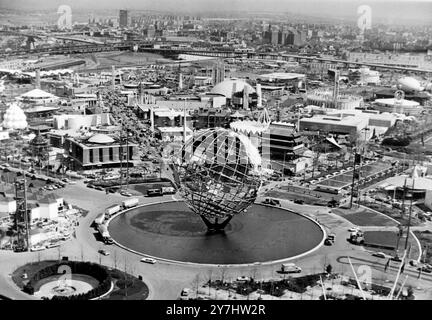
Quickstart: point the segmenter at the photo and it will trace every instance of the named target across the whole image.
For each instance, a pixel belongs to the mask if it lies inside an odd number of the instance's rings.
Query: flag
[[[384,271],[387,272],[388,266],[389,268],[390,260],[389,258],[385,266]]]

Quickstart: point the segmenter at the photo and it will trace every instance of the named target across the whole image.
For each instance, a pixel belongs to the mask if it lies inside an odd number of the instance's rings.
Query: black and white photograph
[[[33,301],[121,300],[138,301],[140,310],[156,300],[164,301],[152,319],[210,319],[222,316],[229,320],[241,315],[256,319],[273,319],[272,306],[286,309],[297,301],[312,301],[343,300],[432,300],[432,0],[92,0],[0,0],[0,300]]]

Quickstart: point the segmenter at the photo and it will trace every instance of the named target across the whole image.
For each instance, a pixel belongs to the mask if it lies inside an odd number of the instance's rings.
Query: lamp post
[[[129,142],[128,144],[129,139],[132,135],[132,133],[128,132],[130,133],[126,133],[126,146],[127,166],[126,171],[126,189],[128,189],[129,181],[129,157],[130,159],[129,150]]]

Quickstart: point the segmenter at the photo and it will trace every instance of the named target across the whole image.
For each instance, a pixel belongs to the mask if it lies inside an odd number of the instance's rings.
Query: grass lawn
[[[397,226],[397,223],[393,221],[385,216],[377,213],[371,210],[361,208],[357,209],[355,206],[351,209],[336,208],[331,211],[336,214],[346,219],[352,223],[359,226]]]
[[[409,221],[407,214],[405,214],[402,218],[400,212],[400,211],[393,208],[386,207],[381,204],[369,202],[369,203],[365,204],[365,206],[380,212],[390,217],[391,217],[399,222],[403,225],[408,225],[408,219]],[[412,216],[410,224],[414,226],[418,225],[422,223],[418,218]]]
[[[400,257],[402,256],[405,248],[406,237],[404,236],[401,237],[398,243],[397,236],[397,232],[389,231],[364,231],[365,237],[365,242],[373,244],[382,244],[388,246],[394,246],[398,245],[397,251]],[[419,255],[419,251],[417,243],[414,238],[410,235],[408,242],[408,248],[411,247],[409,250],[409,256],[406,256],[412,259],[417,259]],[[394,250],[386,249],[378,247],[365,246],[370,250],[377,252],[383,252],[389,255],[395,256],[396,251]]]
[[[424,251],[427,247],[426,254],[427,255],[422,257],[424,258],[426,263],[432,263],[432,232],[430,231],[415,231],[414,234],[416,235],[420,242]]]

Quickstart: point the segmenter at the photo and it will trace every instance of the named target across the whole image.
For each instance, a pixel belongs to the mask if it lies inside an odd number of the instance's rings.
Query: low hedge
[[[66,261],[53,264],[40,270],[36,273],[34,275],[24,287],[23,291],[33,296],[35,285],[42,279],[59,274],[58,271],[59,267],[65,265],[71,268],[71,274],[82,274],[90,276],[99,281],[99,285],[95,288],[86,293],[68,296],[53,296],[51,300],[87,300],[95,298],[105,293],[110,289],[111,283],[111,277],[105,267],[99,265],[94,263],[86,262]]]

